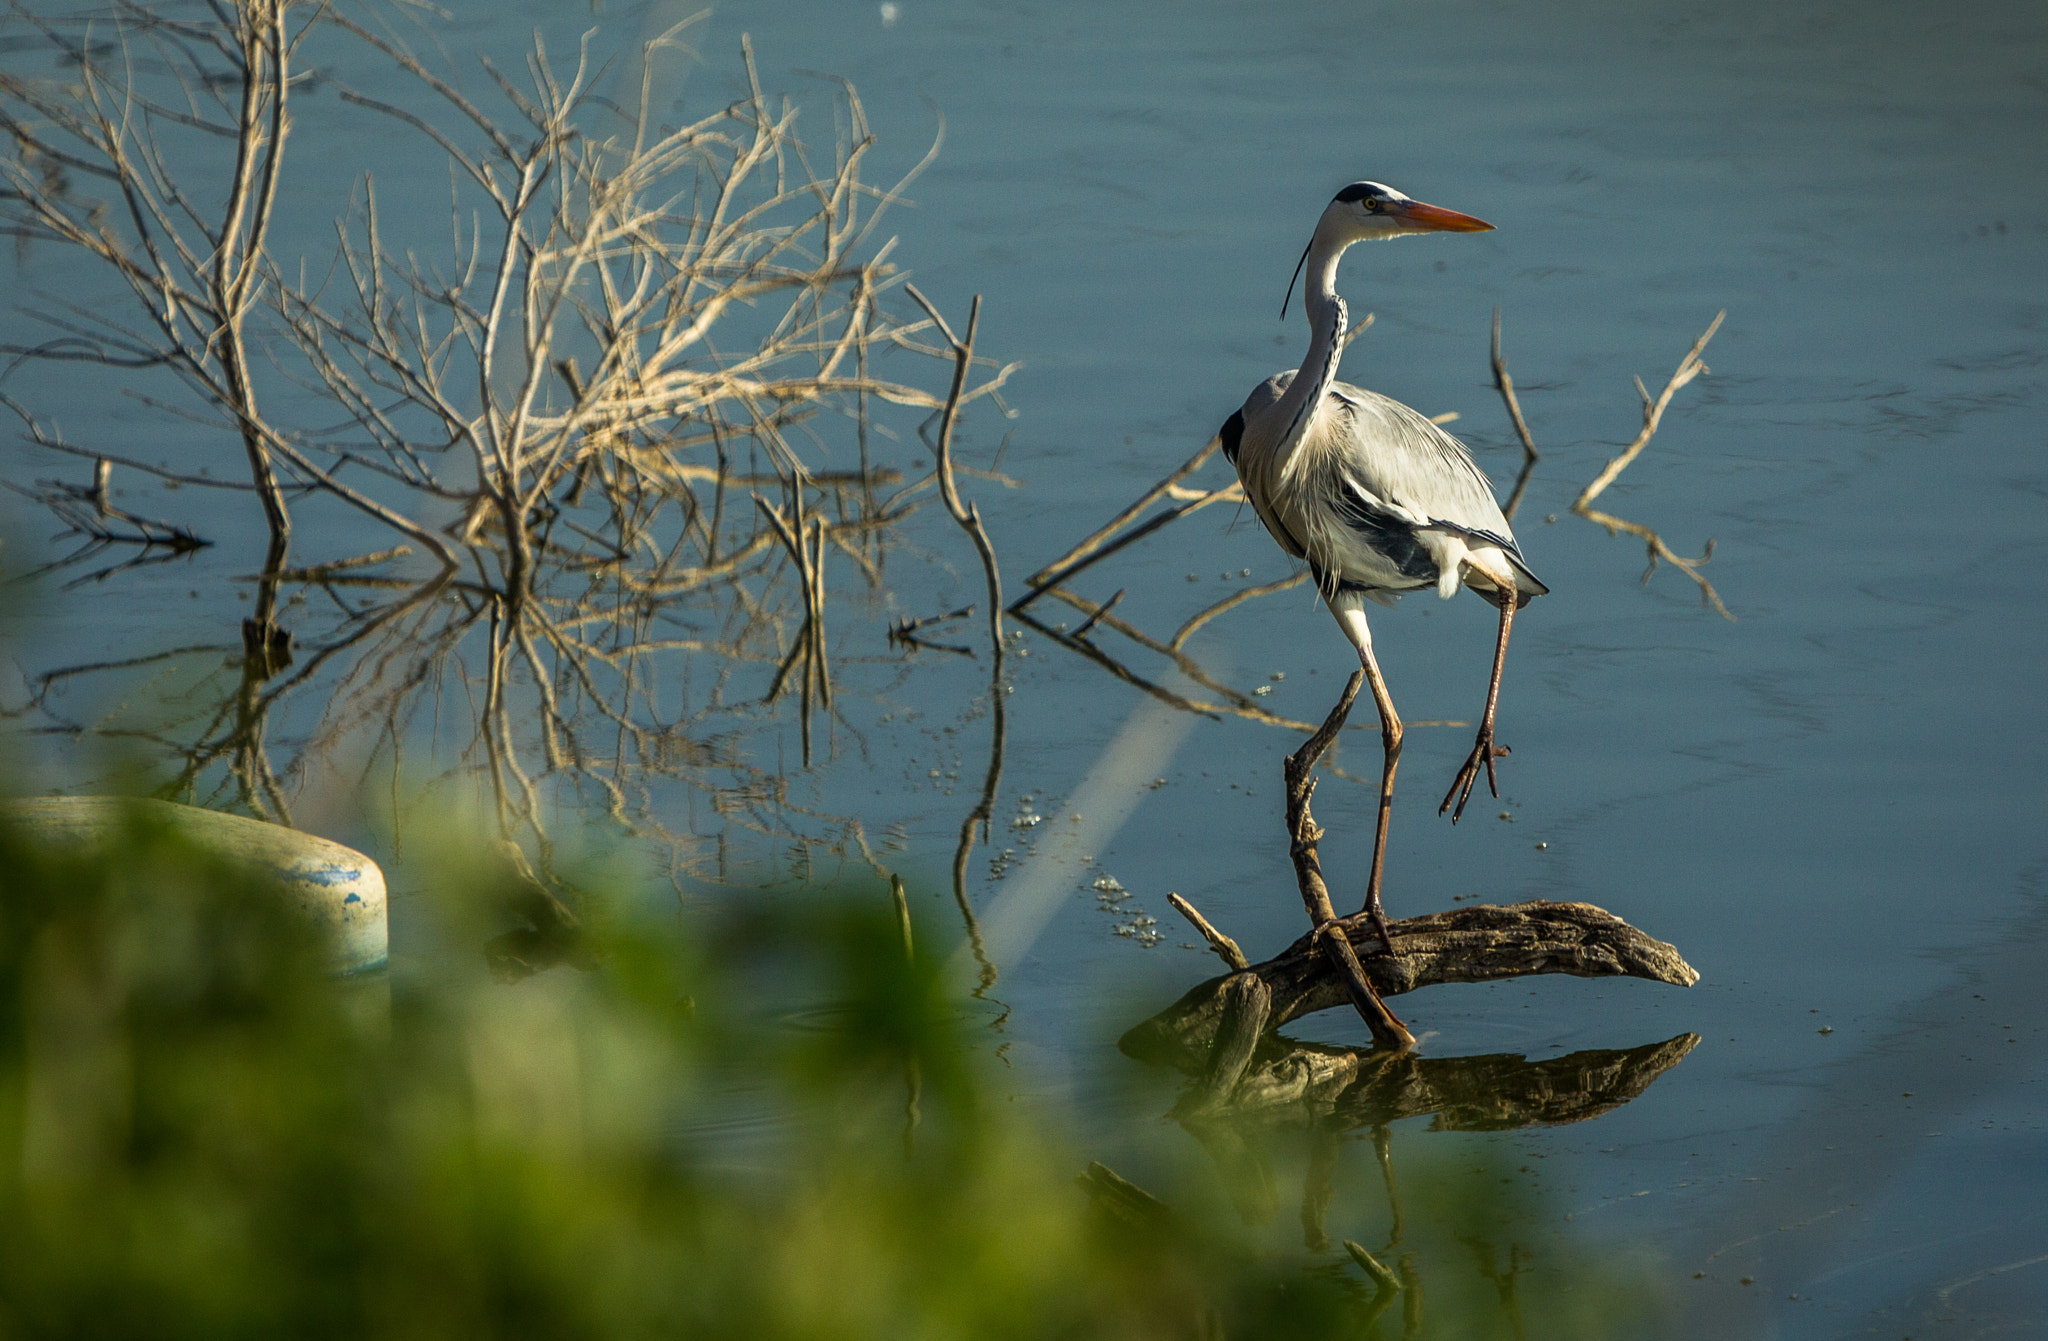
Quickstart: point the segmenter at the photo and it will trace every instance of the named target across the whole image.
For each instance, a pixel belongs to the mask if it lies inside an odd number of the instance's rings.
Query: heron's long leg
[[[1394,950],[1382,908],[1380,892],[1390,821],[1392,795],[1404,731],[1373,652],[1371,631],[1358,598],[1340,593],[1326,602],[1358,654],[1371,691],[1382,728],[1383,767],[1371,869],[1363,912],[1369,917],[1391,954]]]
[[[1380,894],[1385,853],[1387,845],[1395,777],[1401,752],[1404,731],[1367,638],[1358,649],[1380,720],[1383,745],[1383,765],[1372,861],[1364,909],[1392,953],[1393,949],[1382,907]]]
[[[1473,750],[1461,769],[1440,807],[1439,814],[1457,805],[1452,817],[1454,825],[1461,817],[1477,779],[1478,768],[1484,765],[1491,794],[1497,799],[1499,795],[1494,761],[1510,752],[1504,747],[1496,747],[1493,742],[1496,706],[1516,603],[1516,592],[1510,588],[1498,592],[1501,615],[1494,660],[1484,715]]]

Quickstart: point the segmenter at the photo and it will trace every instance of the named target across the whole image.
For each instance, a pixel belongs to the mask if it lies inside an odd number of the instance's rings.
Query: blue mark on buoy
[[[330,864],[318,867],[308,867],[296,866],[275,868],[279,874],[287,878],[325,886],[332,886],[352,882],[360,878],[360,869],[356,867]]]

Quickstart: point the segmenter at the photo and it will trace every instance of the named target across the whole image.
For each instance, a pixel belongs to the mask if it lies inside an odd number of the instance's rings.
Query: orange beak
[[[1396,213],[1410,225],[1430,230],[1464,232],[1492,231],[1494,226],[1473,216],[1416,201],[1409,201],[1390,208],[1388,213]]]

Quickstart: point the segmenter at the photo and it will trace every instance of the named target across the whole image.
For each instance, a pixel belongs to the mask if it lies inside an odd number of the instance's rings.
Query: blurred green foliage
[[[651,928],[592,900],[593,970],[556,969],[510,985],[492,981],[477,951],[497,896],[476,862],[433,912],[457,949],[431,971],[351,980],[323,976],[313,935],[258,883],[140,821],[103,855],[41,851],[0,830],[0,1336],[959,1338],[1322,1337],[1404,1333],[1422,1326],[1418,1297],[1389,1308],[1359,1273],[1254,1251],[1217,1221],[1087,1195],[1075,1183],[1088,1158],[1061,1144],[1044,1115],[997,1099],[938,963],[906,954],[886,893],[861,889],[778,916],[756,911]],[[1640,1335],[1637,1297],[1592,1269],[1553,1271],[1537,1334]],[[1431,1297],[1432,1335],[1519,1335],[1528,1324],[1479,1278]],[[759,1004],[793,985],[833,1006],[796,1027]]]

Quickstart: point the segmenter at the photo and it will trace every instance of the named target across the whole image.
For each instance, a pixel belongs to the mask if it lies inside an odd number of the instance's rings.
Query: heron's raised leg
[[[1475,745],[1440,807],[1439,814],[1451,809],[1455,800],[1456,809],[1452,816],[1454,824],[1460,819],[1476,781],[1479,768],[1484,765],[1491,794],[1497,799],[1499,795],[1494,761],[1511,753],[1507,748],[1494,746],[1494,727],[1497,701],[1511,628],[1517,602],[1517,594],[1511,587],[1497,591],[1501,615],[1495,655],[1484,714]]]

